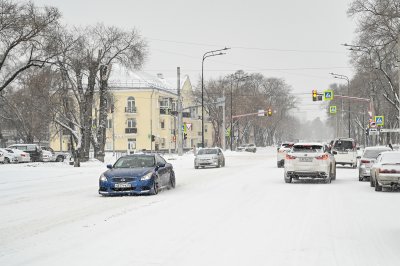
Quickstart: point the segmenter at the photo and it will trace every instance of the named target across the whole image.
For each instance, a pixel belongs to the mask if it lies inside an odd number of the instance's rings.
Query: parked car
[[[336,165],[334,156],[326,151],[322,143],[296,143],[288,153],[286,154],[284,168],[285,166],[284,177],[285,183],[291,183],[293,178],[294,179],[298,180],[302,178],[319,178],[325,180],[326,183],[330,183],[331,181],[336,179]]]
[[[194,162],[194,168],[197,169],[200,167],[212,166],[217,167],[224,167],[225,165],[225,158],[221,149],[219,148],[201,148],[203,149],[199,149],[195,157]]]
[[[12,153],[8,151],[5,149],[0,148],[0,152],[3,153],[4,159],[3,163],[5,164],[12,163],[18,163],[18,155],[14,153]]]
[[[46,162],[50,162],[52,160],[53,156],[51,152],[46,150],[42,150],[42,160],[40,161]]]
[[[174,170],[171,164],[166,162],[164,158],[157,154],[135,154],[131,155],[127,155],[119,158],[114,165],[107,165],[108,170],[101,175],[99,181],[99,194],[106,196],[109,195],[129,195],[148,194],[153,195],[158,194],[159,190],[163,188],[175,188],[176,183]]]
[[[41,149],[44,150],[51,152],[51,156],[50,161],[55,162],[63,162],[69,155],[68,153],[64,152],[58,152],[54,151],[51,147],[43,146],[41,146]]]
[[[238,147],[237,150],[238,151],[244,151],[251,152],[255,153],[257,149],[256,148],[255,144],[245,144],[243,145]]]
[[[399,187],[400,183],[400,151],[387,151],[381,153],[376,160],[375,164],[372,165],[370,172],[371,176],[370,179],[370,183],[371,187],[375,187],[375,191],[382,191],[382,187],[388,188],[392,188],[394,189]]]
[[[0,153],[0,163],[4,163],[4,154],[1,150]]]
[[[335,157],[336,163],[337,164],[345,165],[349,165],[353,168],[357,168],[357,150],[356,145],[354,139],[350,138],[338,138],[334,140],[331,150]]]
[[[30,154],[20,150],[16,149],[5,148],[7,149],[4,149],[11,153],[13,153],[17,156],[18,160],[18,162],[29,162],[31,161]]]
[[[376,159],[381,152],[387,151],[391,151],[391,148],[383,146],[376,146],[372,147],[369,147],[365,148],[363,153],[361,156],[359,166],[359,181],[363,181],[364,179],[369,180],[370,178],[370,174],[371,166],[375,163]]]
[[[43,155],[42,151],[39,145],[35,144],[14,144],[9,146],[8,147],[8,148],[17,149],[26,152],[30,154],[31,161],[35,162],[38,161],[43,161],[42,155]]]
[[[278,147],[277,154],[277,167],[279,168],[284,167],[285,157],[287,153],[292,147],[294,143],[292,142],[283,142],[279,148]]]

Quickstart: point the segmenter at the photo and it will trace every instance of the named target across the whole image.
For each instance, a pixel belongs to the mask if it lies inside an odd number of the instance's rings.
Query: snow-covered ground
[[[400,192],[375,192],[367,182],[359,182],[356,169],[338,168],[337,179],[330,184],[311,182],[285,184],[283,180],[283,169],[277,169],[275,148],[260,149],[256,154],[226,152],[226,168],[194,170],[193,165],[193,155],[175,156],[166,156],[174,166],[177,180],[177,189],[160,192],[157,196],[102,197],[98,195],[98,179],[101,173],[106,170],[105,164],[94,162],[85,163],[81,168],[75,168],[63,163],[0,165],[0,265],[168,265],[172,266],[239,265],[355,265],[400,265]]]

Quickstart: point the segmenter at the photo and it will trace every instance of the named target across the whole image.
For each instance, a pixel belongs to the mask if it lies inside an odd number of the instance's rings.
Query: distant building
[[[161,80],[160,82],[138,80],[134,82],[121,84],[115,83],[110,83],[110,94],[108,119],[106,133],[106,151],[134,152],[144,150],[169,151],[173,152],[177,150],[177,141],[178,136],[177,119],[177,102],[178,98],[177,91],[169,86]],[[201,145],[201,106],[196,106],[193,95],[192,86],[189,77],[185,76],[181,83],[181,93],[183,109],[183,131],[182,136],[186,137],[183,141],[183,148],[187,150]],[[61,150],[65,151],[70,149],[70,137],[64,129],[62,136],[59,133],[51,134],[50,146],[55,150]],[[205,146],[210,146],[213,142],[213,127],[207,118],[205,121]],[[93,118],[97,117],[97,111],[94,109]],[[158,79],[162,78],[160,75]]]

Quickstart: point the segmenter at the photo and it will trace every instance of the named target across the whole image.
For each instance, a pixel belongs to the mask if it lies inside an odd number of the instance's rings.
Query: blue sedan
[[[108,170],[101,175],[99,181],[99,194],[104,196],[111,195],[135,195],[146,194],[153,195],[158,194],[159,190],[165,188],[175,188],[175,176],[172,165],[166,162],[164,158],[157,154],[135,154],[133,155],[129,155],[119,158],[114,165],[107,165]]]

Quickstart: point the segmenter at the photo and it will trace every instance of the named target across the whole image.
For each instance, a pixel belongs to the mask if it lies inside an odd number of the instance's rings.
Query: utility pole
[[[180,67],[177,67],[177,83],[178,101],[178,107],[177,105],[178,113],[178,136],[177,140],[178,144],[178,155],[181,156],[183,155],[183,150],[182,143],[183,139],[182,134],[182,104],[181,100],[180,81]]]
[[[400,35],[399,33],[398,40],[398,73],[399,85],[398,100],[398,104],[399,118],[398,116],[399,122],[399,126],[398,126],[400,129]]]
[[[226,129],[225,130],[226,125],[225,125],[226,123],[225,118],[226,120],[225,115],[225,89],[223,92],[223,104],[222,108],[223,110],[223,114],[222,131],[222,148],[224,152],[226,149],[226,145],[225,141],[226,135],[225,133]]]

